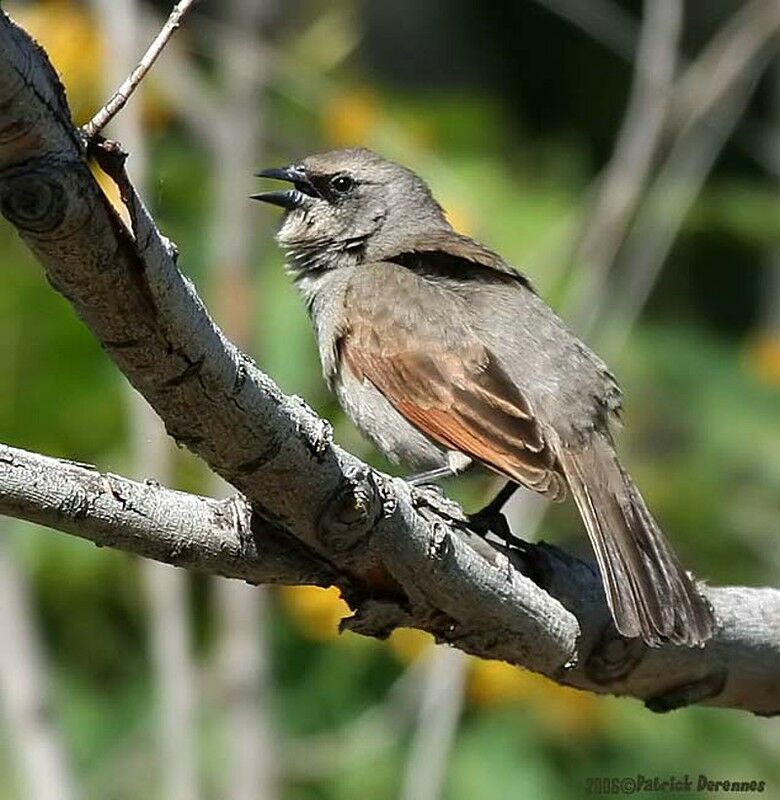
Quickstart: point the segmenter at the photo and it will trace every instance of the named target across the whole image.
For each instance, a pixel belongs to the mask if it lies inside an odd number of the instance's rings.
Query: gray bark
[[[273,531],[272,526],[257,518],[241,496],[215,500],[161,487],[156,481],[137,482],[109,473],[100,473],[92,466],[31,453],[0,444],[0,514],[32,522],[86,539],[99,547],[110,547],[158,561],[202,573],[241,579],[252,584],[299,584],[329,585],[333,576],[327,567],[312,562],[307,554],[296,555],[294,540],[286,544],[283,531]]]
[[[465,651],[510,662],[589,691],[635,696],[657,711],[695,703],[740,708],[763,714],[780,713],[780,592],[769,589],[703,587],[717,618],[715,636],[703,649],[647,648],[637,640],[621,640],[610,621],[596,568],[543,543],[507,553],[487,545],[468,531],[457,507],[376,472],[331,443],[330,427],[296,397],[287,397],[220,333],[177,264],[175,250],[159,233],[123,173],[120,159],[110,147],[93,147],[96,156],[119,184],[134,224],[131,232],[120,223],[86,166],[84,142],[70,120],[63,92],[42,51],[4,16],[0,20],[0,210],[18,230],[54,285],[70,302],[119,367],[162,417],[168,432],[245,495],[248,507],[235,500],[230,506],[129,481],[6,448],[0,457],[0,511],[167,561],[260,582],[335,583],[355,611],[344,627],[378,637],[401,625],[418,627]]]

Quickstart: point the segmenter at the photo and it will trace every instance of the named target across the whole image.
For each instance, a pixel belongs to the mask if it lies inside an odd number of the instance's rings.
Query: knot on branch
[[[67,203],[63,186],[51,176],[51,170],[31,169],[27,167],[21,172],[5,176],[0,181],[0,210],[7,219],[23,231],[38,234],[48,233],[60,227],[65,217]]]
[[[293,394],[290,399],[300,412],[296,417],[296,429],[301,436],[304,444],[317,462],[322,463],[329,451],[333,438],[333,431],[330,422],[318,416],[302,398]]]
[[[0,103],[0,144],[4,145],[22,139],[28,133],[38,120],[36,117],[32,119],[15,114],[9,113],[13,107],[13,103],[6,99]]]
[[[396,628],[410,625],[410,615],[397,603],[384,600],[366,599],[355,609],[354,614],[341,620],[339,626],[340,632],[349,631],[380,639],[386,639]]]
[[[727,671],[723,669],[717,669],[698,680],[676,685],[668,688],[662,692],[646,699],[645,704],[646,708],[657,713],[663,713],[690,705],[703,702],[719,695],[725,687],[727,679]]]
[[[629,675],[643,659],[648,649],[639,638],[629,639],[621,637],[610,620],[605,626],[600,637],[590,654],[585,664],[585,672],[590,680],[599,685],[608,685],[619,681]]]
[[[319,520],[318,533],[320,541],[335,552],[343,552],[351,549],[365,538],[383,514],[384,504],[382,495],[372,472],[368,471],[358,471],[348,477],[327,501]]]

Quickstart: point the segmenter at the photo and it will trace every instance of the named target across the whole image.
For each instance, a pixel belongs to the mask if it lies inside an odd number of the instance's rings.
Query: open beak
[[[321,197],[319,193],[307,177],[305,171],[299,166],[286,166],[288,167],[266,169],[256,174],[256,177],[267,178],[286,181],[293,183],[295,188],[258,193],[250,196],[251,199],[269,203],[290,210],[300,207],[305,203],[307,198],[314,197]]]

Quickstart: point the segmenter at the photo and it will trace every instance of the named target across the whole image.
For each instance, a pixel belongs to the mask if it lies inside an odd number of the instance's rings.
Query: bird
[[[538,294],[529,279],[489,248],[454,230],[426,182],[411,170],[365,148],[314,153],[286,167],[261,170],[256,177],[285,181],[292,186],[251,195],[253,199],[285,209],[276,239],[285,254],[285,265],[305,304],[315,332],[325,381],[357,428],[390,460],[421,471],[414,479],[422,483],[457,474],[478,463],[507,479],[506,486],[485,509],[493,514],[519,484],[555,501],[571,493],[593,547],[612,619],[621,637],[640,638],[648,645],[701,646],[713,635],[713,613],[692,575],[684,569],[616,453],[612,436],[621,406],[621,390],[605,363],[581,341]]]

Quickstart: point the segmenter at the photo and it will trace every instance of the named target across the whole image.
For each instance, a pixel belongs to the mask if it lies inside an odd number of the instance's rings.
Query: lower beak
[[[308,195],[305,190],[311,185],[305,173],[300,167],[292,166],[267,169],[256,174],[257,177],[288,181],[295,184],[296,188],[258,193],[250,196],[251,199],[279,206],[289,210],[300,207],[305,201]]]
[[[251,199],[279,206],[284,208],[290,210],[300,207],[303,203],[306,195],[296,189],[271,191],[250,195]]]

